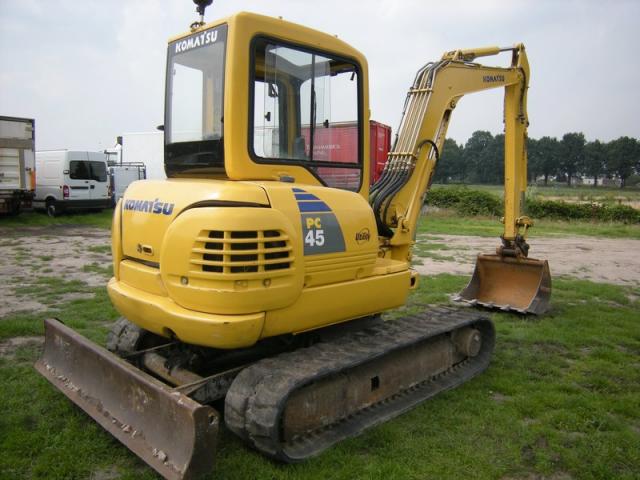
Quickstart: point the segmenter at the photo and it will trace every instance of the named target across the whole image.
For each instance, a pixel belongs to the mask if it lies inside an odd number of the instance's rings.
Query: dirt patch
[[[569,238],[536,238],[530,240],[531,249],[530,254],[532,258],[548,260],[552,276],[566,275],[585,280],[631,286],[640,286],[640,256],[636,254],[640,249],[640,240],[628,239],[607,239],[587,237],[571,237]],[[438,250],[439,254],[451,256],[453,260],[436,259],[427,257],[416,257],[422,264],[413,266],[422,275],[435,275],[441,273],[448,273],[470,276],[473,272],[477,253],[493,253],[500,242],[497,238],[487,237],[444,235],[438,234],[437,243],[447,244],[448,250]],[[419,235],[418,242],[435,242],[433,238],[427,235]]]
[[[493,392],[491,395],[491,399],[495,402],[499,404],[501,404],[512,399],[511,398],[510,396],[504,395],[498,392]]]
[[[0,285],[0,298],[4,299],[0,306],[0,318],[21,311],[44,311],[54,304],[78,298],[90,298],[94,294],[89,290],[105,285],[110,275],[111,255],[109,250],[110,234],[108,230],[90,227],[72,226],[52,226],[46,227],[0,228],[0,238],[5,240],[0,245],[0,269],[3,274],[3,281]],[[48,293],[55,291],[62,283],[76,282],[65,291],[61,292],[59,298],[46,298]]]
[[[121,477],[119,470],[115,467],[108,467],[110,468],[97,470],[91,472],[90,480],[113,480],[117,479]]]
[[[15,353],[20,347],[34,345],[42,345],[44,341],[44,337],[38,336],[33,337],[16,337],[10,338],[6,340],[0,341],[0,358],[4,358],[9,359],[13,358]]]

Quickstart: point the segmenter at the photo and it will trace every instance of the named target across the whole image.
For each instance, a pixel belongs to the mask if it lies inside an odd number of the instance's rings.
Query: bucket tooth
[[[464,301],[472,305],[478,304],[490,308],[495,308],[522,313],[542,314],[548,310],[550,302],[551,290],[551,279],[548,261],[528,258],[519,258],[488,254],[479,254],[477,260],[473,275],[467,286],[459,293],[459,297]]]
[[[165,478],[182,480],[194,478],[212,470],[219,422],[219,415],[213,408],[203,405],[176,391],[103,348],[91,342],[55,319],[46,319],[45,324],[45,344],[42,356],[34,366],[44,377],[115,437]]]

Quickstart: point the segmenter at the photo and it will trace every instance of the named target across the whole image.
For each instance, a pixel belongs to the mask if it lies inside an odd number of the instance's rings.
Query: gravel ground
[[[531,248],[528,255],[532,258],[548,260],[552,277],[560,275],[565,275],[586,280],[630,286],[640,286],[640,240],[628,239],[608,239],[577,236],[575,237],[535,238],[529,241]],[[475,264],[476,254],[481,253],[493,253],[499,244],[499,238],[468,236],[440,235],[423,235],[418,238],[418,244],[436,244],[442,248],[424,253],[416,258],[414,268],[423,275],[432,275],[444,273],[471,275]]]
[[[77,298],[90,298],[93,294],[92,289],[106,285],[110,274],[110,232],[104,229],[75,226],[56,226],[50,227],[0,228],[0,270],[3,274],[3,281],[0,285],[0,318],[21,311],[42,311],[52,306],[50,301],[41,303],[38,295],[21,295],[21,291],[36,287],[49,277],[77,283],[71,291],[57,298],[56,302],[61,303]],[[640,286],[640,240],[581,237],[563,237],[559,238],[535,238],[531,240],[530,257],[549,260],[552,276],[566,275],[587,280],[631,286]],[[471,275],[477,253],[492,253],[498,243],[498,239],[485,237],[442,235],[421,235],[418,239],[418,245],[414,259],[414,268],[423,275],[433,275],[443,273]],[[429,249],[430,245],[439,247],[434,250]]]
[[[47,289],[43,282],[50,278],[58,278],[65,282],[76,281],[75,289],[57,298],[57,302],[61,303],[78,298],[89,298],[93,296],[92,288],[105,285],[110,275],[109,268],[111,263],[110,244],[110,231],[103,229],[87,227],[54,226],[50,227],[0,228],[0,268],[3,280],[0,284],[0,318],[19,311],[44,311],[52,304],[40,303],[37,295],[21,294],[34,288]]]

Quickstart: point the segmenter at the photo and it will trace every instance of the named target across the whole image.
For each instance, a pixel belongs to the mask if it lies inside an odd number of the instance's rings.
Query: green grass
[[[92,273],[97,273],[105,276],[109,279],[113,274],[113,267],[110,263],[106,267],[101,263],[97,262],[93,262],[90,264],[85,265],[81,268],[83,272]]]
[[[423,263],[417,259],[419,258],[430,258],[437,261],[454,261],[455,257],[448,255],[444,255],[441,253],[451,250],[450,246],[443,243],[431,242],[418,242],[414,247],[413,254],[419,264]]]
[[[419,233],[488,236],[498,236],[503,233],[503,227],[497,218],[477,217],[460,217],[455,214],[443,210],[438,212],[430,212],[420,220],[418,228]],[[579,235],[608,238],[623,238],[640,239],[640,225],[628,225],[621,223],[615,223],[571,221],[534,220],[534,226],[530,234],[532,238],[537,236],[544,237],[560,235]]]
[[[51,303],[57,301],[65,295],[70,294],[84,293],[87,289],[84,282],[77,280],[66,281],[60,278],[43,276],[36,278],[31,284],[23,284],[16,292],[16,297],[36,298],[43,303]]]
[[[33,296],[49,308],[43,312],[19,312],[0,319],[0,340],[18,336],[26,336],[43,335],[42,319],[51,317],[60,318],[68,325],[93,339],[101,340],[105,338],[108,329],[106,325],[117,317],[117,313],[113,308],[104,287],[88,287],[83,282],[75,281],[64,282],[60,280],[44,277],[36,284],[25,288],[20,294],[26,298]],[[64,302],[59,302],[64,296],[78,294],[80,298]],[[56,280],[60,285],[48,289],[51,280]]]
[[[91,252],[96,253],[110,254],[111,252],[111,246],[112,245],[109,244],[105,245],[98,245],[90,246],[86,249]]]
[[[52,218],[41,212],[29,211],[31,212],[24,212],[14,217],[0,216],[0,227],[50,226],[69,225],[67,226],[78,225],[89,226],[101,228],[110,228],[113,211],[112,209],[106,209],[99,213],[87,212],[76,212],[64,213],[58,217]]]
[[[556,478],[640,478],[640,289],[554,278],[553,311],[541,318],[528,318],[506,314],[492,314],[499,334],[494,361],[484,374],[463,386],[432,399],[411,412],[333,448],[317,458],[299,465],[283,466],[270,461],[248,449],[228,431],[221,429],[214,479],[315,479],[536,478],[540,476]],[[42,347],[29,342],[9,356],[0,356],[0,374],[4,381],[0,396],[3,413],[0,417],[0,479],[53,478],[100,478],[151,479],[159,477],[35,372],[32,366]],[[25,298],[39,298],[48,310],[42,313],[21,312],[0,319],[0,342],[16,337],[42,336],[42,319],[55,316],[93,341],[104,344],[110,323],[117,317],[104,288],[92,288],[80,281],[41,277],[12,280],[23,283],[18,293]],[[431,234],[432,243],[420,243],[415,254],[436,258],[446,256],[448,248],[434,234],[500,235],[502,226],[494,219],[456,217],[439,213],[422,220],[419,232]],[[390,317],[418,311],[427,304],[448,303],[448,293],[459,291],[468,279],[447,274],[423,278],[405,306]],[[532,235],[590,235],[640,239],[640,227],[572,222],[538,222]],[[52,220],[45,216],[9,226],[37,225],[44,219],[44,225],[87,225],[109,228],[111,213],[67,215]],[[0,239],[0,246],[11,247],[16,259],[28,260],[33,256],[13,237]],[[82,270],[108,275],[111,268],[90,262]],[[92,253],[109,253],[108,244],[89,247]],[[41,251],[35,258],[46,263],[50,257]],[[68,299],[80,293],[82,298]]]
[[[640,308],[640,289],[554,278],[553,309],[544,317],[525,317],[509,314],[492,314],[498,332],[494,360],[487,371],[465,385],[442,394],[402,416],[328,450],[319,457],[298,465],[281,466],[244,447],[232,434],[222,428],[213,479],[319,479],[538,478],[631,479],[640,477]],[[4,381],[0,396],[3,413],[0,417],[0,478],[92,478],[108,472],[130,480],[158,478],[147,467],[36,373],[32,367],[40,348],[29,343],[18,349],[11,358],[0,356],[0,374]],[[117,317],[103,288],[89,289],[96,297],[71,301],[40,314],[21,314],[0,320],[0,338],[42,335],[41,320],[48,316],[58,316],[73,328],[97,342],[104,342],[109,323]],[[419,286],[411,295],[407,306],[393,314],[399,315],[423,308],[423,304],[448,303],[448,294],[460,290],[467,279],[445,274],[421,279]],[[58,291],[69,289],[87,291],[86,286],[66,284],[51,287]]]

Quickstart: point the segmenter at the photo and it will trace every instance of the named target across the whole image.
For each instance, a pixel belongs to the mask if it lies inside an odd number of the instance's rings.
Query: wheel
[[[46,202],[46,211],[48,216],[54,218],[52,217],[56,217],[59,212],[58,212],[56,207],[55,200],[49,198]]]
[[[20,213],[21,209],[21,202],[18,200],[14,200],[10,205],[8,214],[11,216],[16,216]]]
[[[167,343],[167,339],[146,330],[132,323],[123,317],[120,317],[113,326],[107,337],[106,347],[110,351],[120,356],[124,356],[142,349],[149,348]]]

